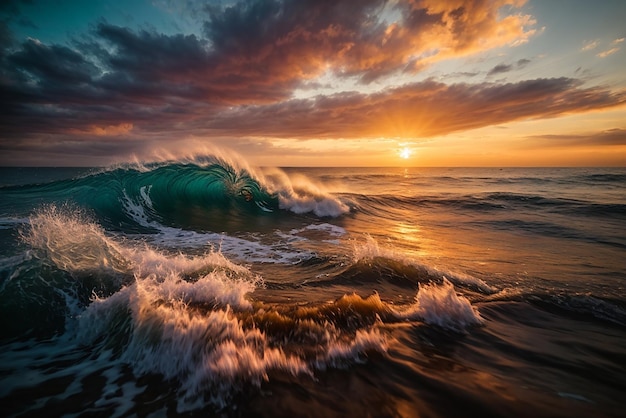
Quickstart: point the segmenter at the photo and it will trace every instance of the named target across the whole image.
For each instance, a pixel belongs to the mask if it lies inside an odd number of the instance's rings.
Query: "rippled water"
[[[0,408],[7,416],[137,415],[340,416],[622,416],[626,342],[626,169],[404,169],[396,168],[252,169],[243,161],[211,157],[120,166],[104,169],[0,169]]]

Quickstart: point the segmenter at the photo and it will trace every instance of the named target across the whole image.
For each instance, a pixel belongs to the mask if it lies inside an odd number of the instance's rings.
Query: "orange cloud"
[[[600,41],[598,40],[595,40],[591,41],[585,41],[582,48],[581,47],[581,51],[589,51],[595,49],[600,43]]]
[[[133,129],[133,123],[121,123],[117,125],[106,125],[104,126],[92,125],[82,129],[77,129],[73,128],[68,132],[75,134],[99,136],[118,136],[130,133]]]
[[[364,81],[370,81],[388,73],[400,69],[418,71],[440,60],[467,55],[506,45],[518,45],[526,42],[536,31],[533,27],[536,22],[530,15],[513,14],[502,17],[499,14],[503,6],[521,7],[525,1],[500,0],[500,1],[421,0],[418,1],[399,2],[397,7],[402,11],[402,19],[387,25],[382,24],[345,50],[341,58],[334,63],[343,72],[349,74],[362,74]]]
[[[450,85],[428,81],[409,85],[370,95],[354,93],[346,93],[306,100],[293,100],[283,103],[264,106],[254,106],[226,111],[195,126],[222,133],[297,138],[366,138],[389,137],[429,137],[525,119],[544,118],[617,106],[626,104],[626,91],[612,93],[599,87],[581,88],[578,81],[566,78],[530,80],[505,84],[458,84]]]
[[[604,58],[613,54],[619,51],[620,49],[619,47],[615,47],[601,52],[597,54],[598,57],[603,58]]]

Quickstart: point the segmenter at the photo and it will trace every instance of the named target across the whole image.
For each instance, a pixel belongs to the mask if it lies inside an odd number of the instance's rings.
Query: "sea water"
[[[626,168],[503,168],[252,168],[243,160],[206,156],[187,159],[128,164],[92,169],[0,168],[0,410],[3,416],[164,415],[252,416],[622,416],[626,382]]]

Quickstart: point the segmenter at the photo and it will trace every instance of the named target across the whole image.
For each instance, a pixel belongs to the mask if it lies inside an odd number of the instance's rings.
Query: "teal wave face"
[[[207,166],[201,166],[193,164],[180,164],[176,163],[154,168],[146,172],[137,171],[124,173],[120,181],[124,191],[133,199],[140,198],[150,201],[155,207],[166,208],[179,205],[198,205],[208,207],[222,206],[231,208],[236,207],[242,209],[259,209],[258,204],[271,210],[278,207],[276,198],[264,190],[258,181],[245,171],[239,171],[230,166],[215,163]]]
[[[201,226],[218,226],[224,223],[224,219],[236,220],[261,215],[278,209],[278,198],[265,190],[260,183],[245,170],[237,170],[229,165],[215,163],[204,166],[176,163],[154,168],[146,172],[125,173],[120,182],[122,186],[121,199],[127,210],[135,219],[145,217],[167,224]]]
[[[139,230],[149,228],[152,221],[168,225],[184,226],[202,224],[209,227],[213,224],[219,225],[226,218],[242,218],[262,215],[278,210],[278,197],[268,192],[259,181],[244,169],[238,169],[222,161],[216,159],[207,161],[156,163],[146,166],[127,166],[91,174],[74,179],[53,182],[46,184],[5,187],[0,194],[13,201],[18,200],[26,213],[44,204],[66,203],[88,209],[107,227]]]

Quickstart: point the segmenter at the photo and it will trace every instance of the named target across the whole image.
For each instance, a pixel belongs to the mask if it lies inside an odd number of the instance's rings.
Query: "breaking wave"
[[[2,191],[6,198],[18,200],[25,204],[24,212],[32,211],[43,203],[65,202],[93,211],[106,227],[139,232],[153,231],[164,226],[173,226],[197,230],[214,230],[232,225],[234,229],[244,229],[255,224],[249,220],[259,217],[275,218],[282,216],[280,212],[287,211],[293,214],[313,214],[319,217],[335,217],[351,211],[348,205],[313,182],[303,177],[291,178],[282,171],[275,169],[267,175],[249,168],[243,161],[228,161],[211,155],[184,160],[119,165],[71,179],[47,183],[3,187]]]

